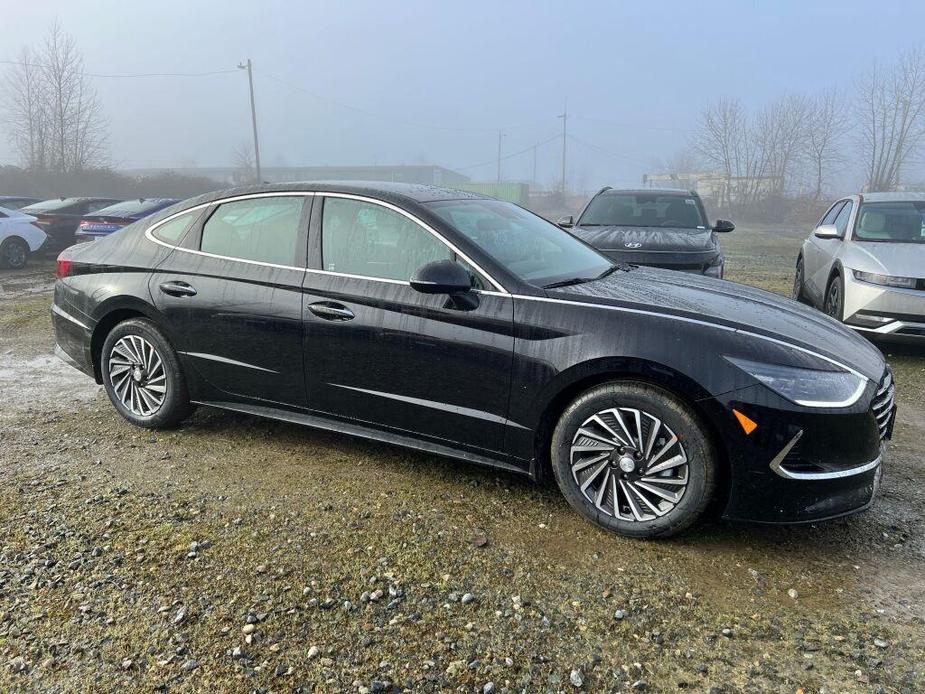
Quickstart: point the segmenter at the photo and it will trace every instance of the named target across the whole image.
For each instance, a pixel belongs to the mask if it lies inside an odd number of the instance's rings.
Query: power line
[[[600,153],[623,161],[645,167],[649,167],[649,164],[634,159],[611,151],[598,145],[586,141],[573,135],[568,135],[568,139]]]
[[[556,134],[542,141],[510,154],[505,155],[500,159],[503,161],[516,157],[531,151],[538,147],[559,139],[562,135]],[[454,171],[463,171],[483,167],[497,162],[498,158],[494,158],[479,163],[461,167],[452,167]]]
[[[213,71],[186,73],[142,73],[120,74],[109,74],[86,72],[82,71],[81,74],[89,77],[102,78],[138,78],[161,77],[200,77],[238,72],[236,69],[226,69]],[[8,60],[0,60],[0,64],[29,67],[46,68],[51,68],[52,66],[47,64]]]

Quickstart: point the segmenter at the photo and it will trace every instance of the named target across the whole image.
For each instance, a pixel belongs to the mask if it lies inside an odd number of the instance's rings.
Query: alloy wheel
[[[573,478],[583,496],[601,512],[624,521],[647,521],[663,516],[675,508],[682,498],[688,486],[688,458],[678,436],[658,417],[637,408],[617,407],[598,412],[585,420],[574,435],[570,449],[570,462]]]
[[[152,344],[138,335],[127,335],[116,342],[110,353],[108,363],[108,372],[113,391],[124,407],[137,416],[151,416],[159,410],[165,399],[167,391],[166,373],[162,359]]]
[[[8,267],[17,269],[25,265],[26,259],[27,251],[23,244],[15,240],[11,240],[4,248],[4,259]]]

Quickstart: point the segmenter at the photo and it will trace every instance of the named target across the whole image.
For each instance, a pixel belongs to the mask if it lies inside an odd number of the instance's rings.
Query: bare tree
[[[772,167],[769,157],[767,137],[762,137],[758,128],[753,126],[747,113],[737,99],[722,99],[708,107],[702,112],[700,129],[695,139],[695,147],[707,162],[719,170],[726,180],[725,189],[720,193],[719,206],[727,208],[743,208],[759,198],[767,188],[767,178]]]
[[[844,100],[836,89],[832,88],[821,93],[813,99],[810,106],[811,112],[806,125],[804,158],[810,170],[813,181],[815,200],[821,199],[824,191],[826,175],[833,166],[845,160],[842,148],[844,138],[850,127],[849,113]]]
[[[234,170],[231,177],[236,185],[256,182],[256,166],[253,148],[249,142],[244,142],[233,149],[232,156]]]
[[[865,162],[868,191],[894,190],[899,185],[904,167],[916,153],[925,135],[925,56],[920,50],[901,55],[897,64],[887,71],[875,65],[858,83],[857,117],[860,125],[860,145]]]
[[[82,57],[73,38],[63,33],[59,25],[54,22],[39,52],[24,47],[17,62],[6,76],[4,86],[8,96],[6,113],[11,139],[25,167],[31,170],[46,170],[68,174],[83,171],[103,164],[106,135],[106,124],[96,92],[83,72]]]
[[[41,69],[47,106],[50,137],[50,165],[56,170],[67,173],[81,171],[103,163],[103,153],[106,125],[102,115],[100,103],[94,89],[83,72],[82,56],[73,38],[63,32],[56,21],[49,30],[41,56]]]
[[[811,112],[810,100],[799,94],[789,94],[778,99],[760,111],[757,119],[755,135],[758,141],[757,146],[766,162],[766,170],[767,182],[764,188],[768,193],[783,195],[788,189],[805,146],[808,123]]]
[[[44,81],[38,59],[29,48],[22,48],[17,63],[6,73],[2,90],[8,95],[5,117],[11,142],[19,154],[21,162],[26,169],[39,172],[46,168],[48,161],[48,116]]]

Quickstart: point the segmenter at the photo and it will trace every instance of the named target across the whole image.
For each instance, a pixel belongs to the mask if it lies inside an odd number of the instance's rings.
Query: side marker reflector
[[[733,408],[733,413],[744,431],[746,435],[750,435],[757,427],[757,423],[741,412]]]

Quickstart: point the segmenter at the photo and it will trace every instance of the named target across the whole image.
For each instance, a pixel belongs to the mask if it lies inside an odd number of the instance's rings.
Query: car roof
[[[610,188],[602,191],[603,195],[612,194],[638,194],[642,195],[647,194],[671,195],[684,196],[692,196],[697,195],[694,191],[680,188],[653,188],[631,189],[622,189]]]
[[[861,196],[864,202],[887,202],[910,201],[925,201],[925,192],[874,192],[872,193],[866,193]]]
[[[324,192],[348,194],[371,197],[396,204],[424,203],[448,200],[473,199],[494,199],[489,196],[443,187],[422,184],[372,181],[298,181],[292,182],[254,185],[225,189],[208,193],[186,201],[185,207],[199,205],[225,198],[263,193],[282,192]]]

